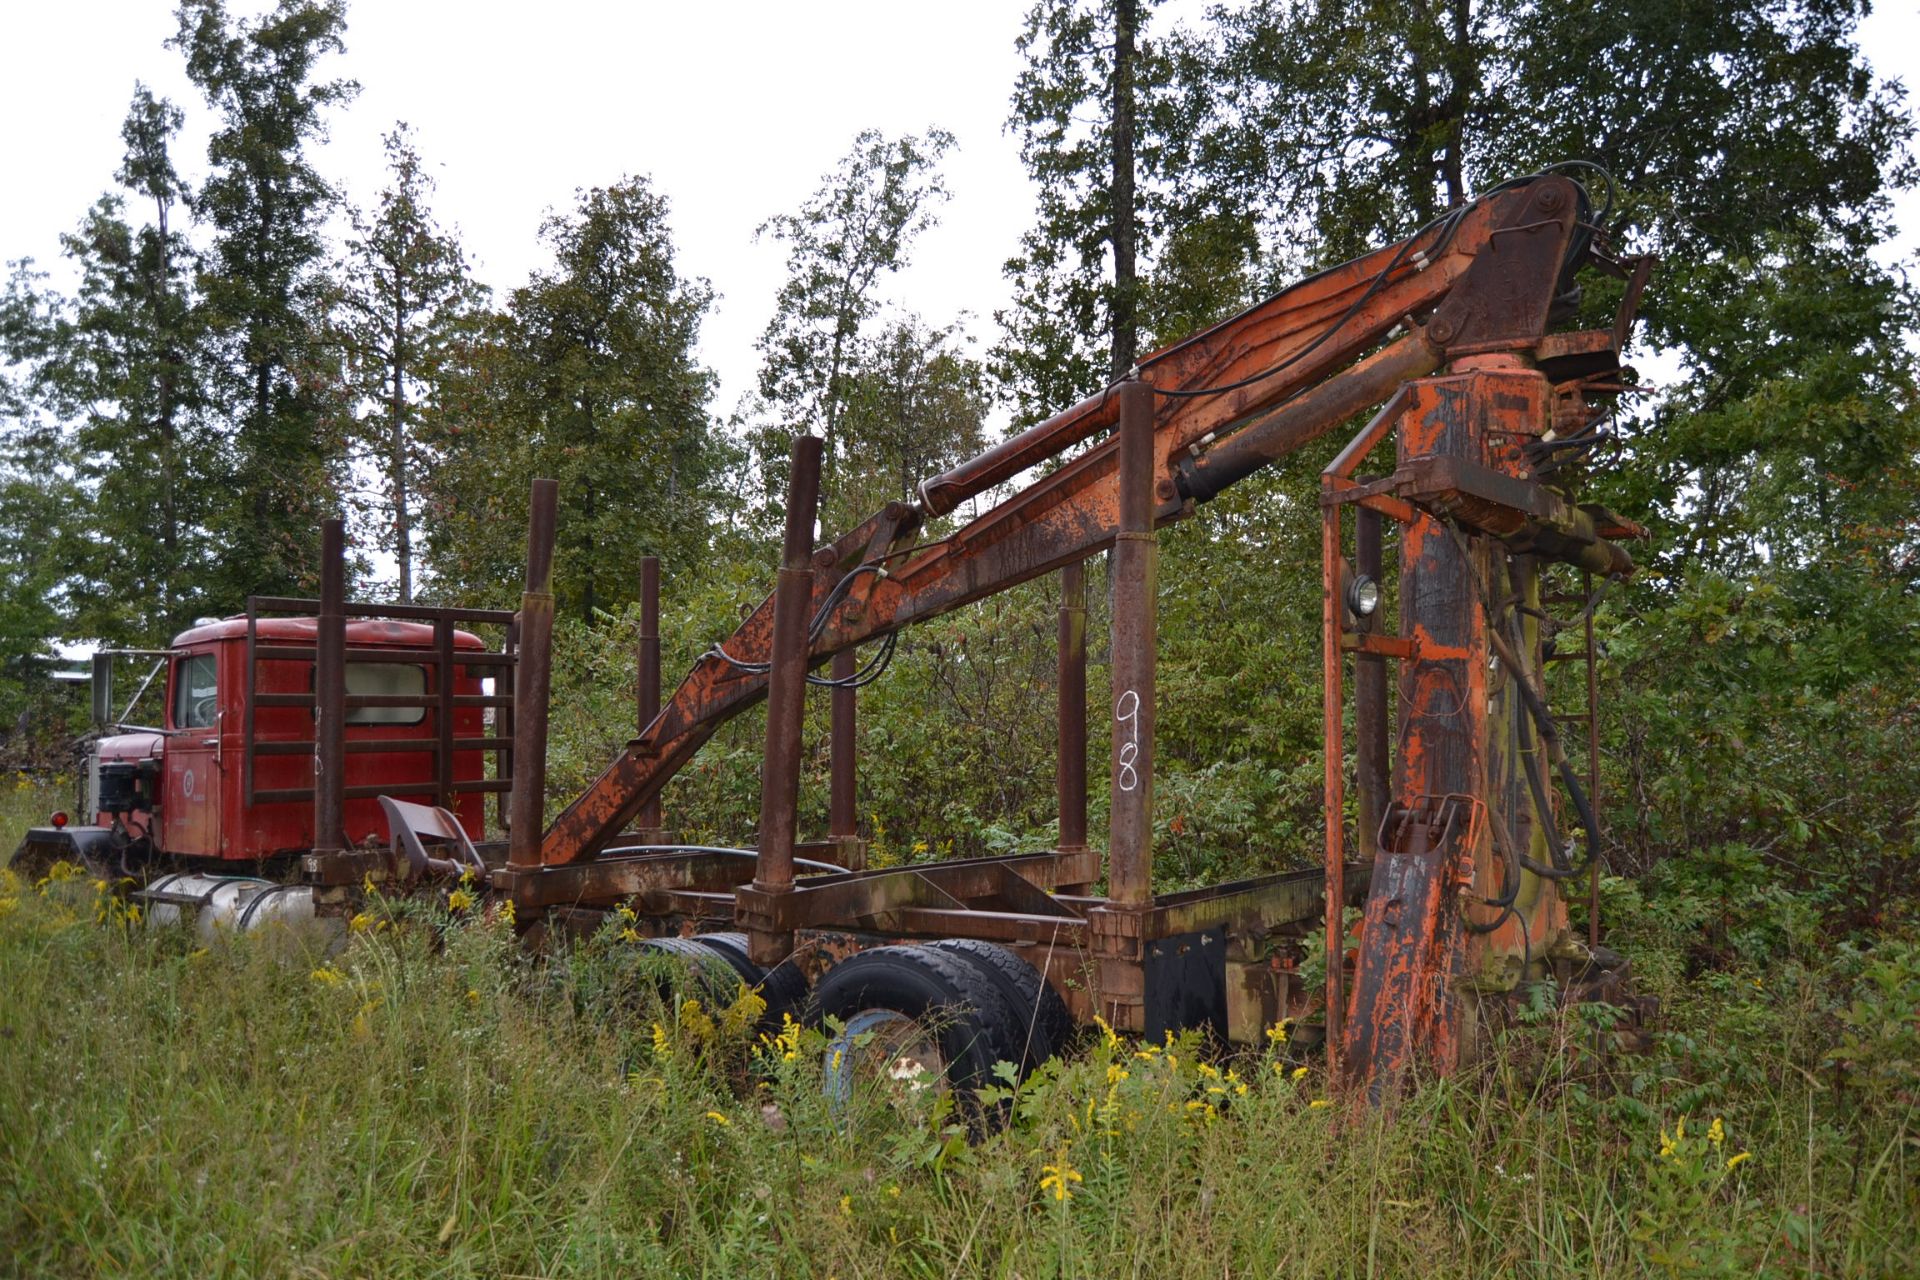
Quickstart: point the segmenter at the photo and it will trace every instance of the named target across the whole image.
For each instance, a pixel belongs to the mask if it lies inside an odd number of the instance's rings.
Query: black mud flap
[[[1148,1040],[1160,1040],[1169,1031],[1176,1033],[1188,1029],[1204,1029],[1223,1041],[1229,1035],[1225,968],[1227,939],[1224,930],[1209,930],[1172,936],[1149,943],[1144,964],[1144,1034]]]
[[[110,848],[111,830],[99,827],[65,827],[42,826],[29,828],[7,865],[16,874],[33,879],[44,877],[56,862],[65,861],[88,868],[90,873],[98,875]]]

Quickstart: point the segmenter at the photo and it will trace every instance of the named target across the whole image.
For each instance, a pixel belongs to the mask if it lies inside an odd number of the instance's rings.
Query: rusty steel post
[[[1112,556],[1112,720],[1111,807],[1108,878],[1110,903],[1118,907],[1143,907],[1151,903],[1157,568],[1153,515],[1154,416],[1151,389],[1134,380],[1119,386],[1118,505],[1118,530]]]
[[[558,482],[547,478],[535,478],[531,488],[525,587],[518,622],[518,647],[514,686],[514,766],[511,784],[509,844],[509,864],[515,868],[533,868],[540,866],[540,845],[544,822],[544,793],[554,602],[551,586]]]
[[[1087,849],[1086,621],[1084,564],[1076,562],[1061,569],[1061,600],[1058,623],[1058,722],[1057,749],[1058,851],[1077,852]]]
[[[1323,613],[1323,814],[1325,829],[1325,1049],[1330,1080],[1338,1079],[1343,1046],[1346,1006],[1344,987],[1344,799],[1343,666],[1341,654],[1340,545],[1340,507],[1327,500],[1332,496],[1331,482],[1323,479],[1322,577]]]
[[[1377,833],[1389,797],[1387,686],[1386,658],[1381,654],[1357,653],[1354,672],[1355,748],[1357,807],[1356,857],[1370,860],[1376,856]],[[1355,573],[1380,584],[1383,573],[1382,538],[1383,518],[1376,509],[1356,508]],[[1379,633],[1382,629],[1382,617],[1378,608],[1372,616],[1357,619],[1356,626],[1360,632]]]
[[[830,692],[830,786],[829,839],[842,844],[857,839],[856,690],[839,683]],[[834,655],[830,674],[834,680],[844,682],[856,673],[855,651],[848,649]]]
[[[812,588],[812,555],[823,443],[818,436],[802,436],[793,443],[782,559],[776,587],[772,631],[757,859],[753,887],[760,892],[780,893],[792,890]],[[757,957],[781,949],[778,936],[755,931],[751,940]]]
[[[659,713],[661,677],[661,656],[659,630],[659,559],[648,555],[641,560],[640,606],[641,610],[636,660],[636,733],[644,733]],[[651,843],[659,840],[663,825],[660,796],[656,795],[641,806],[635,824],[647,838],[644,842]]]
[[[1587,800],[1598,824],[1599,806],[1600,756],[1597,705],[1597,653],[1593,610],[1590,606],[1586,611],[1584,624],[1588,754]],[[1600,935],[1600,897],[1601,851],[1598,847],[1589,850],[1588,935],[1590,948],[1598,947]],[[1584,593],[1591,602],[1593,594],[1593,576],[1589,570],[1583,577]]]
[[[344,846],[345,662],[345,582],[344,521],[336,517],[323,522],[320,606],[316,629],[315,694],[314,816],[314,852],[323,854],[339,852]]]

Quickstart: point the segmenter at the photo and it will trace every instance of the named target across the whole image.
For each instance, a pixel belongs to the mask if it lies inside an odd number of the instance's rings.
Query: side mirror
[[[112,698],[112,678],[113,656],[110,652],[96,651],[92,656],[91,694],[92,698],[92,719],[95,727],[104,727],[110,723],[113,717]]]

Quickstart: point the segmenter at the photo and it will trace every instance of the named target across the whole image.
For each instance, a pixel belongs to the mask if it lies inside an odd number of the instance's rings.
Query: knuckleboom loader
[[[420,667],[447,699],[429,725],[367,727],[324,714],[340,659],[375,644],[322,607],[309,645],[247,641],[311,672],[319,725],[286,723],[281,767],[308,772],[268,788],[275,801],[312,800],[313,822],[286,838],[321,914],[346,912],[364,884],[460,876],[504,904],[532,946],[597,928],[612,911],[718,986],[749,981],[780,1011],[838,1028],[829,1089],[864,1069],[887,1081],[923,1067],[959,1084],[984,1082],[996,1060],[1030,1066],[1064,1045],[1076,1021],[1151,1036],[1194,1026],[1246,1043],[1293,1016],[1355,1095],[1387,1102],[1414,1069],[1448,1071],[1471,1059],[1515,996],[1551,978],[1564,1000],[1604,1000],[1640,1018],[1621,958],[1569,928],[1568,896],[1597,882],[1592,614],[1606,586],[1632,572],[1633,522],[1575,496],[1572,481],[1594,459],[1651,259],[1615,257],[1578,163],[1501,184],[1398,242],[1311,276],[1236,316],[1142,358],[1126,378],[943,474],[830,540],[815,543],[821,442],[795,442],[777,587],[661,701],[643,628],[637,734],[586,790],[543,824],[545,724],[551,626],[552,482],[535,481],[525,595],[516,615],[511,698],[470,687],[480,642],[436,626],[438,661]],[[1365,423],[1321,474],[1324,839],[1314,867],[1277,847],[1272,870],[1245,880],[1163,895],[1152,888],[1156,612],[1159,532],[1246,477],[1355,420]],[[856,690],[882,674],[898,633],[915,624],[1048,574],[1060,581],[1058,838],[1052,849],[872,869],[854,827]],[[675,844],[660,814],[661,790],[723,722],[764,698],[768,705],[758,829],[737,848]],[[1084,560],[1110,552],[1112,706],[1092,709],[1107,738],[1111,815],[1104,849],[1088,840]],[[138,745],[162,846],[195,822],[171,748],[196,713],[187,671],[172,678],[168,724]],[[832,817],[827,841],[803,841],[795,828],[807,683],[832,687]],[[338,768],[408,728],[433,737],[434,805]],[[1571,329],[1583,278],[1617,277],[1622,301],[1609,328]],[[1549,709],[1549,661],[1585,661],[1588,705],[1574,714]],[[505,845],[480,848],[475,786],[510,788]],[[222,713],[263,718],[260,689],[223,685]],[[1305,940],[1327,921],[1324,982],[1302,980]],[[459,727],[462,707],[491,701],[512,730]],[[481,747],[510,749],[518,768],[478,777]],[[1568,752],[1572,722],[1587,726],[1584,778]],[[94,827],[126,834],[137,828],[102,802]],[[377,794],[387,848],[362,838]],[[223,835],[177,852],[253,848]]]

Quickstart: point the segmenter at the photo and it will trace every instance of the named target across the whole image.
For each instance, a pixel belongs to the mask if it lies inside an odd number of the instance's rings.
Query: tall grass
[[[1317,1067],[1299,1075],[1284,1046],[1208,1062],[1191,1040],[1153,1046],[1103,1034],[994,1104],[1006,1123],[981,1140],[942,1102],[905,1115],[866,1097],[838,1115],[819,1097],[819,1037],[762,1042],[735,1017],[661,1000],[633,948],[613,933],[541,962],[522,954],[505,926],[433,905],[397,904],[362,918],[341,955],[290,960],[244,941],[206,946],[190,932],[97,924],[92,885],[10,881],[0,896],[0,1268],[22,1276],[1068,1276],[1912,1275],[1920,1254],[1911,1082],[1858,1069],[1844,1082],[1823,1063],[1833,1005],[1816,974],[1698,996],[1664,1051],[1596,1073],[1583,1027],[1551,1016],[1514,1032],[1491,1066],[1417,1090],[1390,1121],[1325,1104]]]

